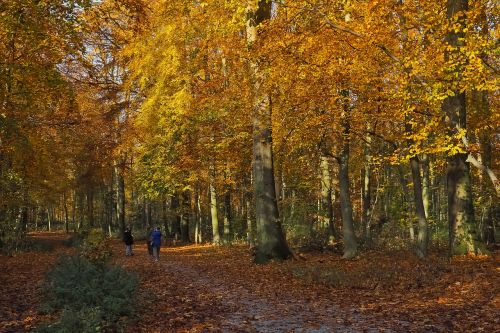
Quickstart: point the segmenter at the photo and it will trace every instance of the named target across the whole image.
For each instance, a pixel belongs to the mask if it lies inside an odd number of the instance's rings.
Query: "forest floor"
[[[139,275],[142,281],[137,299],[137,318],[127,327],[127,332],[498,332],[500,325],[500,272],[498,253],[488,257],[461,257],[451,260],[435,255],[422,262],[406,252],[364,252],[356,260],[344,261],[335,253],[302,253],[297,260],[259,265],[253,264],[251,254],[245,246],[228,246],[220,247],[191,245],[162,248],[160,262],[154,262],[149,258],[145,244],[136,244],[133,257],[125,257],[122,242],[113,241],[114,261]],[[63,246],[63,234],[36,234],[37,237],[55,245],[52,252],[23,253],[13,257],[0,256],[0,332],[16,332],[27,331],[49,318],[37,314],[40,296],[38,291],[45,271],[54,263],[58,255],[72,250]]]

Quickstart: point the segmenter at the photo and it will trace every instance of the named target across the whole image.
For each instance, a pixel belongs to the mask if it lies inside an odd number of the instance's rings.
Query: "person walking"
[[[147,247],[149,256],[153,259],[154,257],[153,258],[152,234],[154,230],[153,227],[149,227],[148,229],[147,238]]]
[[[160,228],[156,226],[151,235],[152,242],[150,243],[152,244],[153,256],[155,261],[159,261],[159,256],[161,244],[161,236]]]
[[[130,227],[127,227],[124,232],[123,239],[124,244],[125,242],[125,255],[128,256],[132,256],[133,254],[132,250],[132,246],[134,242],[133,235],[132,235]]]

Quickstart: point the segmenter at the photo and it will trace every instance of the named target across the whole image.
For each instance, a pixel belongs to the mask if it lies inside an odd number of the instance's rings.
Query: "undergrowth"
[[[58,314],[59,318],[56,322],[39,328],[38,332],[98,332],[108,330],[117,331],[122,328],[127,318],[132,316],[134,312],[134,298],[138,283],[137,277],[120,267],[107,264],[103,265],[97,264],[80,255],[73,256],[63,256],[47,275],[43,288],[46,299],[39,312],[47,314]]]
[[[71,256],[62,256],[52,269],[47,274],[43,288],[45,300],[40,309],[40,313],[51,314],[56,314],[58,318],[56,322],[40,327],[37,332],[77,332],[84,333],[108,331],[121,331],[128,318],[132,317],[134,313],[134,303],[138,282],[137,276],[124,270],[123,268],[109,264],[111,253],[108,239],[100,230],[90,230],[77,235],[68,245],[78,245],[78,254]]]

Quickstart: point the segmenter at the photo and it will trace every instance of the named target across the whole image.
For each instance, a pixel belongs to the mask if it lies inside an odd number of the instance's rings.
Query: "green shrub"
[[[0,249],[1,253],[9,255],[17,252],[29,249],[29,243],[26,237],[26,232],[18,228],[14,223],[10,223],[7,221],[0,221]]]
[[[82,256],[63,256],[48,274],[43,288],[47,299],[39,311],[46,313],[60,313],[60,319],[52,325],[40,328],[39,332],[66,332],[70,331],[87,332],[93,332],[100,331],[106,328],[118,329],[123,323],[121,318],[133,316],[134,298],[138,283],[137,277],[121,268],[116,266],[96,264]]]
[[[83,234],[83,241],[80,246],[80,252],[82,256],[86,258],[90,261],[95,264],[101,265],[105,264],[110,257],[112,253],[110,246],[109,239],[104,232],[100,229],[92,229],[87,232]]]

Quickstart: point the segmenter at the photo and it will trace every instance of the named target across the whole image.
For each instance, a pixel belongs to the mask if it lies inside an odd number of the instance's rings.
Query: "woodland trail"
[[[222,310],[219,315],[220,321],[220,330],[224,332],[329,332],[360,332],[362,326],[366,332],[377,332],[377,329],[367,327],[365,317],[354,311],[341,310],[334,302],[316,302],[311,299],[299,299],[287,292],[277,290],[274,295],[262,296],[255,291],[243,285],[238,281],[228,281],[201,271],[194,266],[175,260],[161,262],[166,275],[173,276],[179,286],[183,284],[188,288],[196,290],[204,290],[206,299],[217,299],[224,303],[227,308]]]
[[[143,287],[150,290],[142,295],[140,319],[130,331],[159,332],[313,332],[394,332],[391,327],[384,328],[382,322],[375,318],[369,319],[358,310],[342,307],[333,299],[326,298],[317,294],[317,290],[300,288],[291,281],[283,284],[272,269],[267,275],[264,267],[254,265],[248,262],[239,273],[234,271],[235,266],[229,258],[219,258],[211,263],[209,257],[217,252],[216,248],[188,246],[162,249],[160,262],[153,262],[148,258],[145,247],[141,245],[135,248],[135,257],[119,257],[118,262],[141,275]],[[399,325],[402,330],[408,324],[400,321]],[[114,251],[124,252],[119,245]]]
[[[405,252],[368,254],[354,261],[345,261],[335,254],[308,254],[306,260],[260,265],[253,264],[251,255],[245,246],[193,246],[163,247],[160,262],[156,263],[149,260],[144,243],[135,247],[135,257],[125,257],[122,244],[115,243],[114,249],[116,261],[141,275],[138,320],[129,328],[129,332],[393,332],[496,332],[500,324],[498,272],[497,256],[486,258],[463,258],[451,263],[437,256],[423,262]]]

